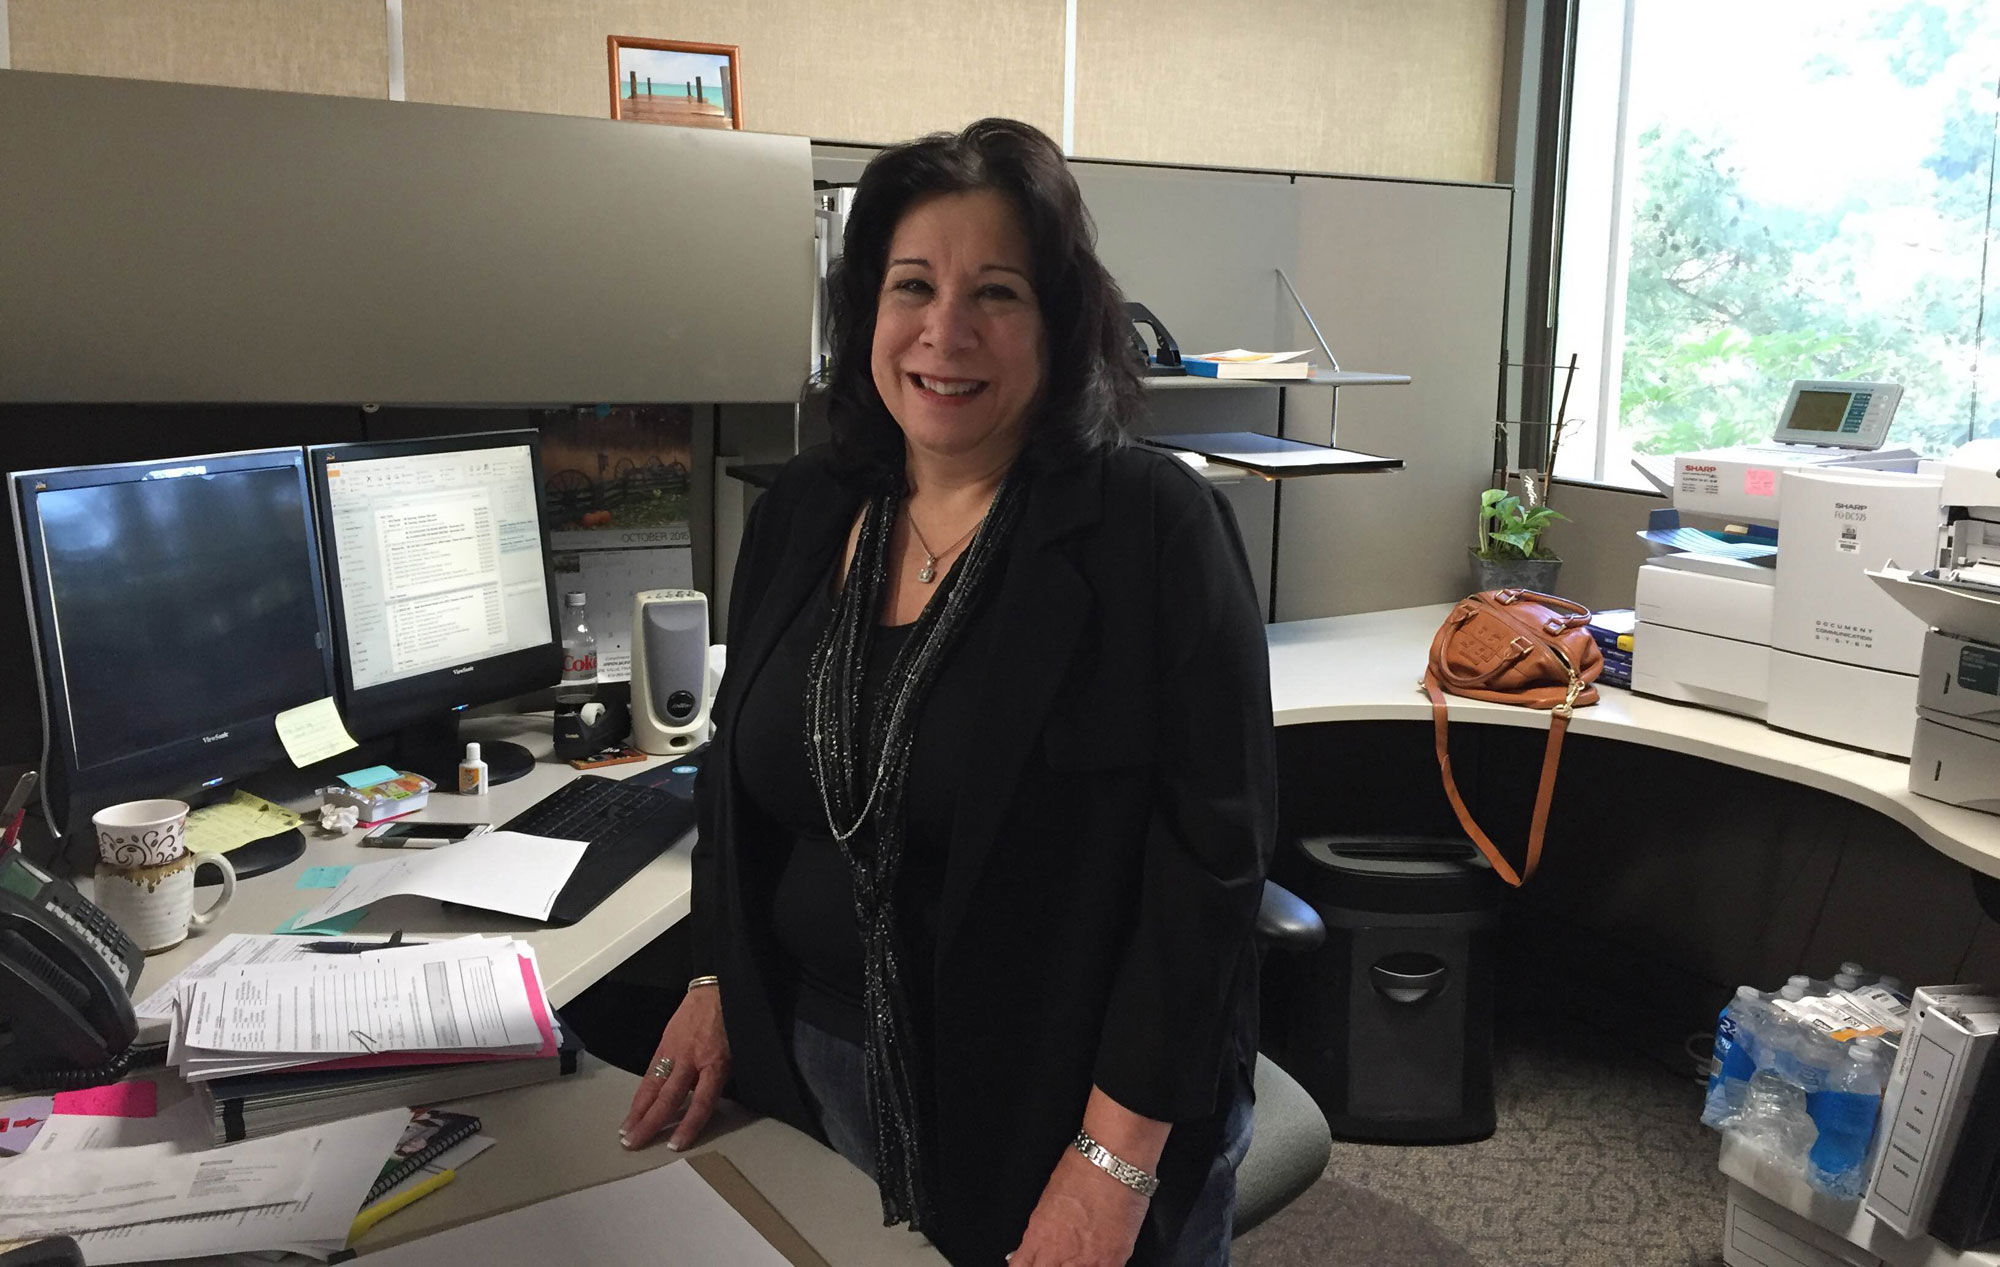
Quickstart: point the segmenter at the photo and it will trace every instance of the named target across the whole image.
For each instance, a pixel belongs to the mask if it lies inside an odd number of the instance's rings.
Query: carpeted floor
[[[1237,1242],[1233,1261],[1241,1267],[1708,1267],[1721,1264],[1725,1181],[1716,1169],[1718,1136],[1699,1125],[1700,1090],[1691,1073],[1678,1074],[1603,1034],[1572,1028],[1556,1037],[1554,1021],[1515,1015],[1496,1037],[1495,1097],[1498,1127],[1491,1139],[1470,1145],[1418,1147],[1336,1143],[1326,1175],[1301,1198]]]

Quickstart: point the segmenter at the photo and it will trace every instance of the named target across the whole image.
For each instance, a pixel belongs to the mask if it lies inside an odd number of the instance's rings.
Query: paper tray
[[[1938,629],[1989,644],[2000,645],[2000,596],[1986,596],[1971,591],[1914,578],[1909,570],[1892,566],[1867,571],[1867,575],[1889,596],[1911,613]]]

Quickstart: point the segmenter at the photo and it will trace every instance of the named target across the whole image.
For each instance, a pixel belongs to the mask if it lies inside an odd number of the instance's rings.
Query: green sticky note
[[[335,916],[316,925],[299,926],[297,922],[313,908],[302,909],[274,931],[278,934],[337,936],[350,930],[364,918],[367,913],[366,907]]]
[[[352,865],[336,865],[334,866],[317,866],[306,869],[294,886],[298,889],[329,889],[336,888],[352,868]]]
[[[378,765],[338,776],[343,783],[352,788],[359,788],[399,778],[399,771],[387,765]]]

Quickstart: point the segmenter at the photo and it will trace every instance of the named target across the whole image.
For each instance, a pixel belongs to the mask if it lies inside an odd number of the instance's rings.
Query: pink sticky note
[[[1776,492],[1777,474],[1776,470],[1751,468],[1745,471],[1744,480],[1744,495],[1765,497],[1774,496]]]
[[[77,1091],[58,1092],[53,1098],[53,1112],[57,1114],[139,1118],[152,1118],[157,1112],[157,1085],[149,1080],[133,1080]]]

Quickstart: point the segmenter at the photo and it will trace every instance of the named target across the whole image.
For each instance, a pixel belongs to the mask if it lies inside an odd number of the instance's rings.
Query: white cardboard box
[[[1770,1200],[1737,1179],[1729,1182],[1725,1219],[1723,1261],[1731,1267],[1880,1267],[1883,1260]]]
[[[1916,676],[1799,655],[1774,648],[1771,657],[1769,708],[1765,720],[1773,726],[1837,743],[1907,759],[1911,756],[1915,724]]]
[[[2000,1001],[1981,984],[1920,987],[1912,1001],[1910,1024],[1885,1091],[1881,1118],[1885,1131],[1864,1203],[1867,1211],[1903,1236],[1913,1238],[1925,1234],[1936,1195],[1955,1148],[1964,1113],[1985,1062],[2000,1037]]]

